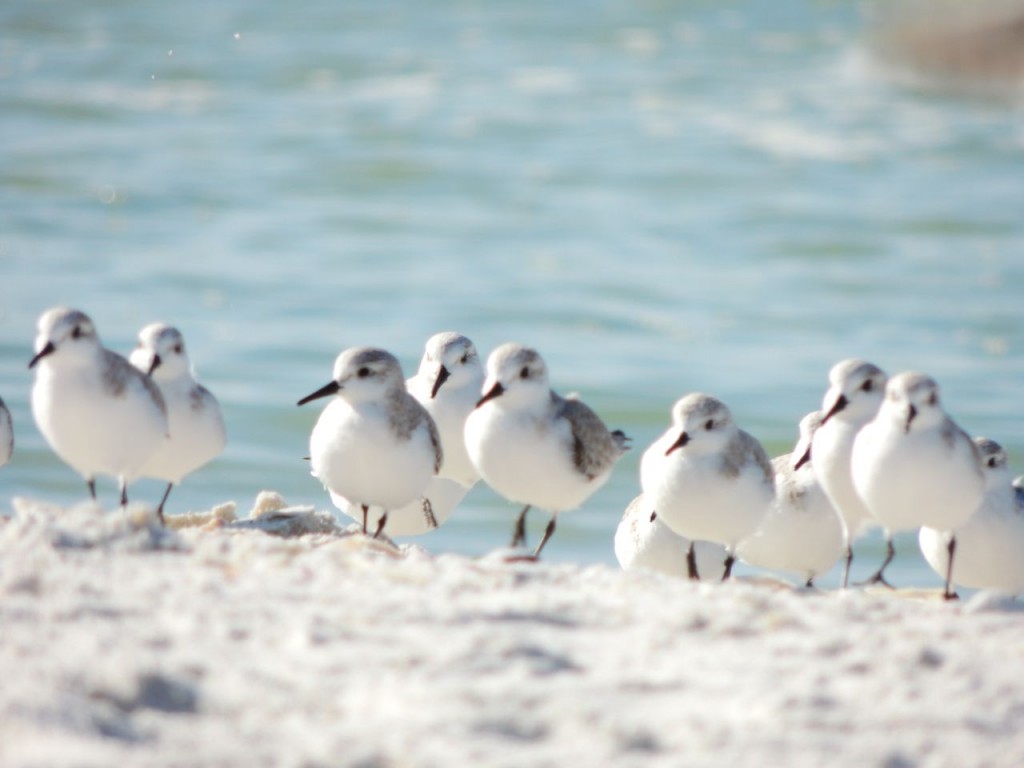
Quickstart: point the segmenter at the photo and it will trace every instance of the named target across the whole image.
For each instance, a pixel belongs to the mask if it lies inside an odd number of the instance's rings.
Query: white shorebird
[[[533,556],[537,558],[554,531],[558,514],[578,507],[607,480],[615,463],[625,451],[627,438],[620,432],[611,432],[590,408],[577,399],[560,397],[550,389],[546,364],[535,350],[510,342],[495,349],[489,357],[483,395],[465,422],[466,445],[472,462],[483,479],[496,491],[508,500],[525,505],[517,519],[512,546],[525,542],[525,515],[532,505],[553,513],[551,519]]]
[[[0,398],[0,466],[7,464],[12,456],[14,447],[14,436],[11,415],[7,407],[2,398]]]
[[[730,576],[737,544],[757,530],[774,498],[774,472],[765,451],[755,438],[738,428],[727,406],[719,400],[706,394],[694,393],[681,398],[671,409],[672,426],[647,449],[641,461],[641,483],[644,494],[665,523],[677,533],[693,540],[707,540],[723,545],[727,552],[722,580]],[[691,575],[698,573],[692,545],[688,554]]]
[[[174,327],[160,323],[153,323],[142,328],[138,336],[138,346],[130,353],[129,361],[157,383],[167,408],[169,435],[146,461],[140,471],[141,476],[154,478],[169,483],[156,511],[160,519],[164,523],[164,507],[172,488],[186,476],[219,455],[226,445],[226,433],[219,403],[212,393],[195,380],[182,334]]]
[[[883,399],[886,385],[886,374],[874,364],[858,359],[848,359],[835,364],[829,372],[829,387],[824,396],[822,407],[822,424],[814,433],[810,457],[815,476],[841,517],[844,530],[845,560],[841,586],[847,588],[853,555],[852,542],[873,523],[869,510],[854,488],[851,467],[851,459],[854,441],[861,428],[875,417]]]
[[[844,532],[841,518],[818,481],[810,462],[812,439],[821,422],[822,412],[815,411],[806,415],[799,424],[799,438],[792,453],[780,456],[772,460],[775,477],[775,499],[758,530],[739,544],[736,554],[745,562],[758,567],[795,573],[804,579],[807,587],[812,587],[814,578],[828,571],[839,559],[844,547]]]
[[[874,517],[885,530],[887,545],[886,558],[872,580],[884,582],[884,570],[894,557],[893,533],[925,526],[953,532],[965,523],[981,502],[985,487],[980,457],[976,446],[943,410],[939,402],[938,386],[932,378],[920,373],[902,373],[889,380],[884,401],[875,418],[861,429],[855,440],[851,462],[854,486]],[[946,573],[945,597],[951,598],[950,583],[956,538],[951,534],[948,543],[950,569]]]
[[[951,582],[962,587],[999,590],[1015,594],[1024,591],[1024,493],[1011,483],[1006,451],[996,442],[985,438],[975,438],[983,462],[986,490],[981,504],[968,520],[955,530],[956,541],[955,560],[951,575]],[[949,532],[922,526],[919,536],[919,544],[924,557],[935,572],[941,576],[949,572]]]
[[[388,513],[388,533],[392,536],[409,536],[425,534],[443,524],[479,478],[469,458],[464,439],[464,421],[479,399],[484,377],[483,367],[475,346],[468,338],[458,333],[445,332],[433,335],[427,342],[418,372],[406,381],[407,390],[430,414],[438,428],[444,457],[440,471],[431,479],[421,498]],[[358,512],[341,497],[332,493],[332,502],[346,514],[355,519]],[[374,525],[384,512],[378,506],[369,509],[369,519]]]
[[[623,570],[644,569],[651,570],[682,578],[688,577],[687,556],[690,540],[677,534],[661,521],[644,496],[640,494],[630,502],[616,530],[614,541],[614,550],[618,561]],[[718,573],[723,571],[727,552],[721,545],[699,540],[695,545],[697,572]]]
[[[431,415],[438,427],[445,457],[437,478],[451,480],[467,488],[471,487],[479,480],[479,475],[471,460],[465,444],[465,422],[480,397],[484,380],[483,366],[475,347],[468,338],[458,333],[446,332],[434,335],[427,341],[418,372],[406,382],[407,389]]]
[[[37,370],[31,398],[33,415],[40,431],[60,458],[86,479],[91,496],[96,499],[95,478],[99,473],[119,478],[122,508],[127,505],[127,484],[137,477],[149,457],[168,436],[167,408],[157,386],[121,356],[103,347],[90,318],[79,310],[57,307],[44,312],[38,320],[35,353],[28,366]]]
[[[331,382],[298,401],[299,406],[316,399],[334,395],[321,414],[311,433],[310,446],[312,473],[330,491],[362,509],[364,533],[370,507],[380,507],[383,511],[376,525],[375,537],[384,530],[390,510],[400,508],[421,497],[429,481],[442,465],[443,455],[439,434],[431,416],[406,390],[400,364],[394,356],[382,349],[358,347],[343,351],[336,359]]]

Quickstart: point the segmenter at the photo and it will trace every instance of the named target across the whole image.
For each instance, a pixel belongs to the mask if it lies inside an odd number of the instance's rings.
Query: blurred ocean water
[[[22,494],[68,504],[85,497],[85,484],[49,452],[30,418],[28,362],[37,314],[60,302],[89,311],[107,345],[127,354],[140,327],[158,319],[182,329],[199,374],[225,406],[230,444],[224,455],[173,492],[170,513],[234,499],[244,511],[261,488],[279,489],[291,502],[330,506],[302,459],[317,411],[294,401],[327,381],[335,354],[356,343],[385,346],[413,372],[426,338],[438,330],[462,330],[486,352],[507,339],[536,345],[547,359],[556,389],[579,392],[610,424],[632,435],[636,447],[582,511],[564,515],[546,555],[553,560],[614,563],[611,534],[639,484],[637,466],[642,449],[665,427],[673,400],[695,389],[718,395],[774,455],[790,450],[800,416],[819,406],[830,365],[843,357],[864,356],[891,371],[922,369],[939,379],[948,409],[967,431],[1001,441],[1016,472],[1024,472],[1024,107],[1014,101],[966,98],[896,85],[870,60],[859,4],[843,2],[626,2],[541,4],[313,2],[293,6],[264,2],[182,2],[171,5],[6,3],[0,9],[0,390],[14,414],[17,446],[13,463],[0,470],[0,499]],[[516,509],[479,486],[445,528],[420,541],[429,549],[481,553],[506,542]],[[894,573],[899,583],[938,584],[907,537]],[[874,567],[882,551],[876,537],[861,545],[860,574]],[[159,484],[140,481],[131,497],[159,499]],[[100,487],[113,505],[114,485]]]

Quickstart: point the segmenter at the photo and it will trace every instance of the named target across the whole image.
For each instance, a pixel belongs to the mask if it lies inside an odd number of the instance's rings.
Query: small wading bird
[[[550,389],[546,364],[536,350],[512,342],[496,348],[489,356],[482,397],[466,420],[465,439],[470,458],[482,478],[497,492],[510,501],[525,505],[516,520],[512,544],[513,548],[525,542],[525,518],[532,505],[549,511],[552,516],[532,557],[537,559],[555,530],[558,514],[578,507],[608,479],[614,465],[624,452],[628,438],[620,431],[610,432],[598,416],[578,399],[561,397]]]
[[[443,453],[437,428],[429,413],[407,392],[400,364],[394,356],[382,348],[356,347],[342,352],[335,361],[332,381],[297,402],[300,406],[320,398],[331,397],[312,430],[310,441],[311,472],[330,491],[362,510],[363,532],[367,533],[367,518],[371,505],[383,509],[373,536],[379,536],[385,529],[389,510],[398,509],[421,497],[430,480],[442,465]]]

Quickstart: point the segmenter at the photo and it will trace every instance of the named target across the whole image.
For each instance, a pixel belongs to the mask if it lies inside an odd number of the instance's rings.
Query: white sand
[[[0,523],[0,762],[1,766],[408,766],[949,765],[1021,765],[1024,754],[1024,614],[1019,603],[984,594],[962,605],[889,594],[808,592],[748,583],[704,584],[608,568],[501,563],[404,550],[331,531],[288,538],[261,530],[269,526],[284,534],[306,526],[337,531],[327,517],[270,513],[233,529],[231,508],[221,509],[218,524],[167,531],[124,523],[119,512],[102,516],[90,506],[60,511],[16,500],[16,519]]]

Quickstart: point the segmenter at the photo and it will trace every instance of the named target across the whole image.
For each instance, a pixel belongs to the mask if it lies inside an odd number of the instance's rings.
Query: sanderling
[[[614,541],[614,551],[620,565],[625,571],[640,568],[657,571],[682,578],[697,575],[688,573],[687,554],[690,543],[689,539],[678,535],[660,520],[653,508],[641,493],[630,502],[616,530]],[[726,553],[722,545],[699,540],[695,545],[697,572],[720,573],[724,568]]]
[[[79,310],[57,307],[44,312],[39,319],[34,355],[28,366],[37,370],[31,398],[33,415],[40,431],[60,458],[86,479],[92,499],[96,497],[95,478],[98,473],[119,478],[122,508],[127,506],[127,484],[138,476],[147,459],[168,436],[167,410],[158,387],[121,356],[103,347],[90,318]]]
[[[417,374],[405,381],[407,389],[431,415],[438,429],[444,458],[439,473],[431,479],[421,497],[402,507],[388,512],[388,534],[392,536],[407,536],[420,535],[435,529],[444,523],[479,478],[465,448],[464,431],[465,420],[479,398],[484,377],[482,365],[473,342],[461,334],[447,332],[434,335],[427,342]],[[343,512],[356,520],[359,511],[337,494],[331,493],[332,501]],[[384,510],[372,506],[368,513],[369,524],[376,524]]]
[[[472,462],[483,479],[505,499],[525,505],[517,519],[512,547],[525,541],[525,515],[532,505],[542,508],[553,514],[533,557],[538,556],[554,531],[558,514],[578,507],[607,480],[616,461],[625,452],[627,439],[622,432],[610,432],[596,414],[578,399],[560,397],[549,388],[547,367],[536,350],[508,342],[494,350],[489,357],[483,395],[466,421],[465,432],[466,445]]]
[[[12,456],[14,447],[14,436],[11,415],[2,398],[0,398],[0,466],[7,464]]]
[[[809,459],[814,434],[821,424],[822,413],[815,411],[806,415],[799,423],[799,438],[792,453],[780,456],[772,460],[775,477],[775,499],[763,521],[754,534],[740,542],[736,552],[742,561],[758,567],[796,573],[804,579],[807,587],[813,586],[813,578],[828,571],[838,560],[843,550],[844,534],[841,518],[817,479]]]
[[[854,486],[874,517],[884,527],[887,543],[886,558],[871,581],[884,581],[884,570],[894,557],[893,533],[925,526],[953,532],[966,522],[982,500],[985,485],[980,457],[976,446],[943,410],[939,402],[938,387],[933,379],[921,373],[901,373],[888,381],[884,400],[875,418],[863,427],[855,439],[851,462]],[[956,537],[949,537],[950,565],[953,561]],[[950,570],[947,574],[945,597],[950,598]]]
[[[993,589],[1016,594],[1024,590],[1024,498],[1011,483],[1006,451],[996,442],[985,438],[975,438],[981,456],[986,484],[985,494],[981,503],[968,520],[956,529],[955,561],[951,578],[953,584],[970,588]],[[919,544],[924,557],[936,573],[943,577],[949,570],[949,532],[922,526],[919,536]]]
[[[367,518],[370,507],[377,506],[383,510],[373,535],[378,536],[385,528],[390,510],[400,508],[421,497],[430,479],[442,465],[443,455],[439,434],[431,416],[406,390],[400,364],[394,356],[382,349],[358,347],[343,351],[335,361],[332,381],[297,402],[299,406],[316,399],[333,395],[331,402],[325,407],[311,433],[310,446],[312,473],[327,489],[363,510],[363,531],[367,532]]]
[[[887,375],[877,366],[859,359],[848,359],[835,364],[829,372],[829,387],[824,396],[822,408],[822,423],[815,433],[811,447],[812,465],[815,476],[841,517],[844,531],[845,561],[841,584],[843,588],[847,587],[853,555],[852,542],[872,524],[871,514],[854,488],[851,470],[851,458],[854,440],[861,428],[875,416],[884,396]]]
[[[148,458],[140,471],[141,476],[154,478],[168,483],[157,510],[160,521],[164,522],[164,506],[173,486],[180,483],[184,477],[219,455],[226,444],[226,433],[219,403],[212,393],[195,380],[181,333],[176,328],[160,323],[154,323],[144,327],[138,334],[138,345],[130,354],[130,363],[157,382],[167,408],[169,436]]]
[[[408,391],[419,401],[433,418],[440,434],[445,457],[437,478],[452,480],[468,488],[477,482],[479,475],[472,463],[465,444],[464,429],[466,419],[473,410],[480,396],[484,379],[484,371],[476,348],[468,338],[460,334],[446,332],[434,335],[427,342],[418,372],[406,382]]]
[[[647,449],[641,461],[641,487],[660,518],[676,532],[693,540],[706,540],[721,544],[728,550],[722,580],[730,577],[737,543],[753,533],[761,523],[774,497],[774,472],[765,451],[755,438],[738,428],[726,404],[706,394],[694,393],[681,398],[672,408],[672,426]],[[688,554],[691,574],[696,570],[692,545]]]

